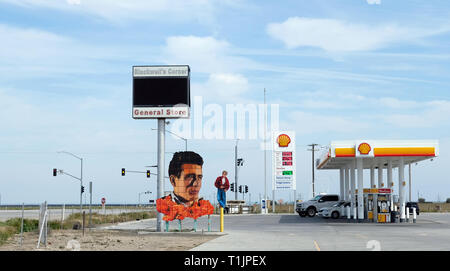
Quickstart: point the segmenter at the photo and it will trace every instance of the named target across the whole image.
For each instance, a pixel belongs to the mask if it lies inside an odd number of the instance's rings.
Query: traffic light
[[[232,192],[235,192],[235,188],[234,185],[236,184],[232,183],[231,182],[230,188]]]
[[[249,186],[245,185],[245,193],[248,193],[248,187]]]
[[[125,176],[125,168],[122,168],[122,176]]]
[[[147,170],[146,175],[147,173],[147,178],[150,178],[150,170]]]
[[[242,193],[242,186],[243,185],[239,186],[239,193]]]
[[[53,170],[53,176],[57,176],[57,170],[55,167]]]
[[[81,186],[81,193],[84,193],[84,186]]]
[[[236,163],[237,161],[237,166],[243,166],[243,162],[244,162],[242,158],[241,158],[237,159]]]

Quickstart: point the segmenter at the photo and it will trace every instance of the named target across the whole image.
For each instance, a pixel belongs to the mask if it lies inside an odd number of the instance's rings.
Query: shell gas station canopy
[[[378,191],[373,193],[377,194],[381,198],[387,198],[383,195],[379,194],[379,191],[387,191],[391,194],[386,197],[390,199],[388,205],[391,211],[394,205],[400,209],[400,221],[403,222],[406,214],[406,201],[405,192],[406,184],[404,170],[406,165],[437,157],[439,154],[439,144],[437,140],[354,140],[352,141],[333,141],[326,152],[320,158],[316,160],[316,167],[320,170],[334,170],[338,169],[340,172],[340,195],[341,199],[351,202],[351,206],[354,219],[362,220],[374,217],[372,211],[378,212],[370,202],[377,198],[370,198],[374,195],[367,195],[365,191]],[[370,185],[364,182],[364,169],[370,169]],[[395,204],[391,196],[395,192],[398,196],[398,200]],[[398,168],[398,177],[393,177],[393,168]],[[377,180],[374,178],[377,171]],[[397,181],[395,185],[394,178]]]
[[[399,167],[401,159],[406,164],[415,163],[439,156],[439,145],[437,140],[354,140],[352,141],[332,141],[329,150],[316,162],[317,169],[341,169],[356,159],[354,158],[364,158],[362,164],[364,169],[369,169],[373,167],[377,167],[381,165],[385,167],[390,160],[393,167]]]

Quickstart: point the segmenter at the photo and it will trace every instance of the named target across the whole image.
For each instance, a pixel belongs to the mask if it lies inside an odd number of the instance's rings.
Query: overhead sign
[[[188,118],[190,105],[190,69],[188,65],[168,65],[164,66],[133,66],[133,102],[132,117],[136,119],[174,118]]]
[[[279,132],[273,132],[272,136],[273,144],[273,156],[272,160],[273,168],[273,177],[272,186],[273,190],[296,190],[296,176],[295,141],[295,132],[291,131],[281,131]]]

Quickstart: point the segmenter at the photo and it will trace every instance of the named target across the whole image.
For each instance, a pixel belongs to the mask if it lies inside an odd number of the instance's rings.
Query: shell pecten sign
[[[277,137],[277,142],[279,147],[288,147],[289,143],[291,142],[291,138],[286,134],[282,134]]]
[[[368,143],[362,142],[364,143],[359,144],[358,149],[359,153],[362,155],[368,155],[372,149],[370,145]]]

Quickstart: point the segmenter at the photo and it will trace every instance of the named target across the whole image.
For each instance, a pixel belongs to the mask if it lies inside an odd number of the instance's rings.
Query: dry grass
[[[92,213],[92,224],[95,228],[95,225],[107,224],[139,220],[157,217],[155,212],[142,212],[122,213],[119,214],[103,215],[96,213]],[[4,244],[7,240],[15,234],[20,233],[21,227],[21,219],[19,218],[8,219],[6,222],[0,222],[0,245]],[[75,213],[66,218],[63,223],[57,220],[49,220],[48,225],[49,229],[58,230],[60,229],[65,230],[69,230],[73,229],[74,225],[82,226],[83,220],[82,215]],[[39,221],[35,219],[24,219],[24,232],[29,232],[38,231],[38,227]],[[85,225],[88,226],[89,222],[89,214],[85,214]]]
[[[450,203],[419,203],[419,206],[420,212],[450,212]]]

